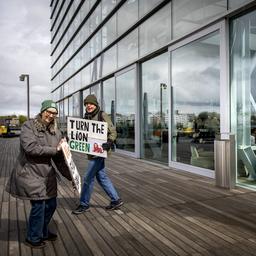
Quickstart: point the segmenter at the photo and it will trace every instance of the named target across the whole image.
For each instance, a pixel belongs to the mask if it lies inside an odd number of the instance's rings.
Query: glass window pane
[[[95,34],[91,39],[89,43],[90,44],[90,48],[91,52],[90,53],[91,58],[92,58],[96,55],[101,51],[101,33],[99,32],[100,33]]]
[[[255,185],[256,175],[255,171],[256,153],[256,85],[256,64],[255,60],[256,56],[256,33],[255,29],[256,25],[256,11],[252,12],[237,18],[232,21],[230,30],[231,60],[231,78],[232,100],[232,110],[231,115],[232,131],[236,134],[237,152],[237,169],[238,181],[244,184],[246,183],[251,185]]]
[[[69,114],[69,108],[68,99],[67,97],[64,101],[64,116],[65,124],[67,121],[67,117]]]
[[[83,87],[90,83],[91,66],[92,65],[89,65],[87,66],[81,70],[81,83],[82,87]]]
[[[64,101],[60,101],[59,104],[59,114],[58,112],[59,120],[59,125],[61,130],[64,131],[66,127],[65,125],[65,121],[64,106]]]
[[[139,0],[139,17],[141,17],[147,13],[152,9],[157,6],[161,1],[162,3],[162,0]]]
[[[72,95],[73,103],[73,117],[80,117],[81,106],[80,105],[80,98],[81,96],[80,91]]]
[[[98,58],[94,60],[91,64],[91,82],[98,80],[101,76],[101,57],[98,57]]]
[[[149,160],[158,161],[166,163],[168,162],[168,91],[167,85],[168,83],[168,52],[161,55],[146,62],[142,64],[142,111],[142,125],[141,123],[142,131],[142,147],[141,151],[142,153],[141,157]]]
[[[100,23],[102,19],[101,18],[101,4],[99,4],[90,17],[90,32],[92,33]]]
[[[115,40],[117,35],[116,30],[116,15],[114,15],[102,28],[102,48],[104,48],[108,45],[113,41]]]
[[[112,1],[106,0],[102,0],[102,19],[104,19],[111,11],[115,6],[117,2],[116,0],[110,0]]]
[[[171,39],[170,27],[171,23],[171,4],[169,4],[163,8],[140,26],[139,31],[140,37],[139,35],[140,41],[139,46],[140,48],[139,53],[140,51],[140,56],[141,56],[168,43]]]
[[[85,114],[85,107],[83,103],[84,99],[90,94],[90,88],[83,90],[82,94],[82,98],[83,112],[82,110],[83,114],[83,118]]]
[[[222,1],[216,0],[173,0],[173,38],[179,37],[194,30],[220,14],[225,12],[227,9],[227,1],[223,0]]]
[[[115,78],[113,77],[103,82],[103,111],[105,111],[110,117],[114,125],[115,123]]]
[[[230,10],[231,9],[236,8],[247,3],[252,2],[252,0],[228,0],[228,5]]]
[[[101,106],[101,96],[100,83],[99,83],[91,87],[90,88],[90,94],[94,94],[96,97],[100,106]]]
[[[136,30],[132,32],[118,43],[118,67],[124,66],[125,65],[138,58],[138,29],[136,29]]]
[[[69,114],[67,115],[72,116],[73,116],[73,106],[72,97],[69,97],[68,100],[69,110]]]
[[[135,151],[135,122],[136,94],[135,90],[136,74],[134,69],[116,77],[116,117],[117,139],[117,148],[120,149],[133,152]]]
[[[110,49],[103,53],[102,58],[102,62],[103,70],[102,72],[103,76],[104,76],[109,73],[113,72],[117,67],[117,47],[115,44],[114,46],[110,48]]]
[[[138,0],[128,0],[117,12],[118,36],[122,34],[138,20]]]
[[[172,101],[172,116],[173,120],[172,135],[172,160],[175,161],[214,170],[214,142],[215,136],[220,130],[220,103],[219,99],[220,89],[220,39],[219,32],[215,32],[205,37],[173,51],[171,55],[171,73],[173,90]]]

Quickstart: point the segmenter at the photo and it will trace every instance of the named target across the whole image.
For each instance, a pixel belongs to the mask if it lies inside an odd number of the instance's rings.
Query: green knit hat
[[[84,100],[84,105],[88,104],[89,103],[94,104],[92,105],[98,106],[99,105],[97,100],[96,96],[92,94],[93,95],[88,95]]]
[[[57,105],[54,101],[50,100],[46,100],[42,102],[41,111],[40,111],[41,113],[46,110],[50,108],[55,108],[58,113],[58,110]]]

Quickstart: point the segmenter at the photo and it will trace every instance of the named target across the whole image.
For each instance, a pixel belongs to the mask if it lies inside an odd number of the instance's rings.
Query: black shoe
[[[48,233],[48,237],[44,238],[43,237],[43,241],[53,241],[57,240],[58,236],[56,234],[49,232]]]
[[[42,248],[46,246],[45,242],[41,240],[42,241],[37,242],[33,242],[27,239],[25,239],[25,244],[30,247],[32,248],[36,248],[34,249],[38,248],[38,249]]]
[[[81,214],[89,210],[89,206],[87,206],[79,205],[76,209],[72,211],[72,214],[77,214],[75,215]]]
[[[110,203],[110,205],[106,206],[105,209],[108,210],[113,210],[117,209],[125,203],[120,199],[117,199],[119,200]]]

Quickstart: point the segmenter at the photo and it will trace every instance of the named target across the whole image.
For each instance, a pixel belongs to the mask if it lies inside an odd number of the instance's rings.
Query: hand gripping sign
[[[107,151],[103,151],[102,144],[106,142],[107,138],[108,124],[105,122],[77,118],[69,117],[67,119],[67,131],[69,139],[69,146],[72,151],[98,156],[106,158],[107,156]]]
[[[67,164],[71,175],[74,188],[78,191],[79,195],[81,191],[81,178],[72,157],[68,143],[67,144],[66,140],[64,141],[63,141],[61,145],[64,156],[66,163]]]

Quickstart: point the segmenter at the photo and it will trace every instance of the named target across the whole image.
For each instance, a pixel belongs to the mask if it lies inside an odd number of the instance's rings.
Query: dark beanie
[[[88,103],[92,104],[96,106],[99,106],[96,96],[92,94],[93,95],[88,95],[84,100],[84,105],[88,104]]]
[[[54,101],[50,100],[46,100],[42,102],[42,104],[40,112],[41,113],[50,108],[53,108],[57,110],[58,113],[58,110],[57,105]]]

